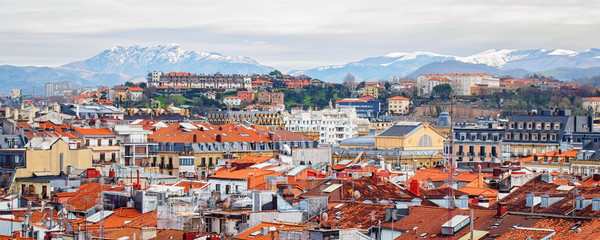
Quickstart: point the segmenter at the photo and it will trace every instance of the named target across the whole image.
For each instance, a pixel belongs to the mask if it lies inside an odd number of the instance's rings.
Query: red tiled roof
[[[97,135],[117,135],[113,132],[112,132],[107,128],[74,128],[75,131],[84,136]]]
[[[135,91],[139,92],[143,91],[143,89],[139,87],[128,87],[127,89],[130,91]]]

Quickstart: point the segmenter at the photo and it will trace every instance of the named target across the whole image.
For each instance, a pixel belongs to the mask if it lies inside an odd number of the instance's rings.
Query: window
[[[541,130],[542,128],[542,123],[541,122],[537,122],[536,125],[536,130]]]
[[[215,186],[215,190],[218,191],[220,191],[221,187],[220,189],[220,184],[216,184]]]
[[[527,130],[531,130],[532,128],[533,123],[531,122],[527,122],[526,127]]]
[[[522,122],[518,122],[518,129],[521,130],[523,129],[524,123]]]
[[[556,133],[552,133],[551,135],[550,133],[550,141],[556,141]]]
[[[514,129],[515,127],[515,122],[510,122],[509,125],[509,129]]]
[[[554,130],[560,130],[561,126],[560,122],[555,122],[554,125]]]
[[[520,132],[519,134],[518,132],[514,134],[514,139],[515,141],[519,141],[520,139]]]
[[[505,136],[506,141],[507,140],[511,140],[512,138],[511,137],[511,133],[506,133]]]
[[[551,130],[551,123],[550,122],[546,122],[545,125],[545,130]]]
[[[547,141],[547,133],[541,133],[540,136],[540,141],[544,141],[543,142]]]
[[[201,158],[201,166],[204,167],[206,166],[206,158]]]
[[[531,141],[538,141],[538,133],[532,133],[531,137]]]
[[[529,133],[523,133],[522,140],[525,141],[529,141]]]

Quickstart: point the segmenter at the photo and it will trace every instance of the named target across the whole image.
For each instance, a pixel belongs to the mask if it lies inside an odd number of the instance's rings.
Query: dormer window
[[[533,123],[531,122],[527,122],[526,127],[527,130],[532,130],[532,127]]]
[[[522,137],[523,141],[529,141],[529,133],[523,133],[523,136]]]
[[[541,130],[542,128],[542,123],[541,122],[537,122],[536,124],[536,128],[534,129],[538,130]]]
[[[538,133],[532,133],[531,136],[531,141],[538,141]]]
[[[518,126],[517,124],[519,130],[522,130],[523,128],[524,123],[522,122],[518,122]]]
[[[551,123],[550,122],[546,122],[545,125],[545,130],[551,130]]]
[[[558,131],[558,129],[559,131],[561,127],[561,123],[559,122],[555,122],[554,125],[554,130]]]

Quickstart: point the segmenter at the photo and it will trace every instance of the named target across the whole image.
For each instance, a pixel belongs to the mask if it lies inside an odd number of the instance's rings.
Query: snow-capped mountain
[[[547,50],[543,49],[523,50],[501,49],[492,49],[483,52],[464,57],[438,54],[429,52],[397,52],[378,57],[367,58],[360,61],[337,66],[327,66],[298,71],[290,71],[291,75],[303,74],[323,80],[333,82],[341,82],[348,73],[354,74],[357,80],[373,80],[386,79],[390,76],[400,76],[415,75],[411,73],[431,70],[436,67],[441,67],[444,71],[459,72],[467,72],[510,75],[515,73],[542,72],[560,68],[565,69],[579,69],[600,67],[600,49],[591,49],[581,52],[562,49]],[[451,61],[446,64],[433,64],[446,62]],[[577,71],[579,76],[582,71]]]
[[[103,51],[91,58],[67,64],[60,67],[23,67],[7,65],[0,66],[0,82],[5,87],[0,89],[0,93],[6,93],[12,88],[20,88],[26,93],[30,93],[35,90],[35,94],[43,94],[44,82],[71,81],[75,87],[82,86],[111,86],[129,81],[143,81],[148,71],[158,71],[169,72],[176,71],[203,74],[213,74],[217,72],[225,74],[261,74],[271,72],[274,68],[262,65],[250,58],[244,57],[234,57],[224,56],[218,53],[206,53],[195,51],[187,51],[174,44],[149,47],[133,46],[117,46]]]
[[[77,69],[84,69],[95,72],[116,73],[122,73],[134,76],[144,75],[149,71],[162,71],[166,72],[177,71],[210,74],[218,72],[229,74],[240,74],[267,73],[274,68],[261,65],[256,61],[246,57],[234,57],[224,56],[218,53],[209,53],[184,50],[176,44],[170,44],[168,45],[159,45],[150,47],[132,46],[117,46],[103,51],[97,55],[86,60],[70,63],[62,66]]]

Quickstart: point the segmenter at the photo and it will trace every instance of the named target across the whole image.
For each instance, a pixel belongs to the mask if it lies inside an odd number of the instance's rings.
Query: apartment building
[[[163,73],[161,72],[149,72],[147,76],[148,85],[156,87],[164,86],[173,88],[176,87],[186,87],[192,89],[226,89],[233,90],[241,88],[252,89],[252,82],[250,76],[239,75],[235,74],[231,75],[226,75],[218,73],[211,75],[199,75],[190,73],[180,72]]]
[[[342,109],[341,110],[329,108],[318,111],[311,110],[303,111],[297,111],[290,114],[284,114],[285,129],[287,130],[296,132],[318,139],[319,144],[334,146],[339,146],[339,144],[342,140],[358,136],[358,130],[361,126],[368,128],[369,124],[369,120],[357,116],[356,110],[352,108]]]
[[[434,87],[440,84],[450,84],[453,90],[456,95],[467,96],[471,95],[473,90],[477,87],[499,88],[500,79],[486,74],[478,74],[466,73],[464,74],[423,74],[418,76],[417,81],[420,96],[421,95],[427,95],[432,93]]]

